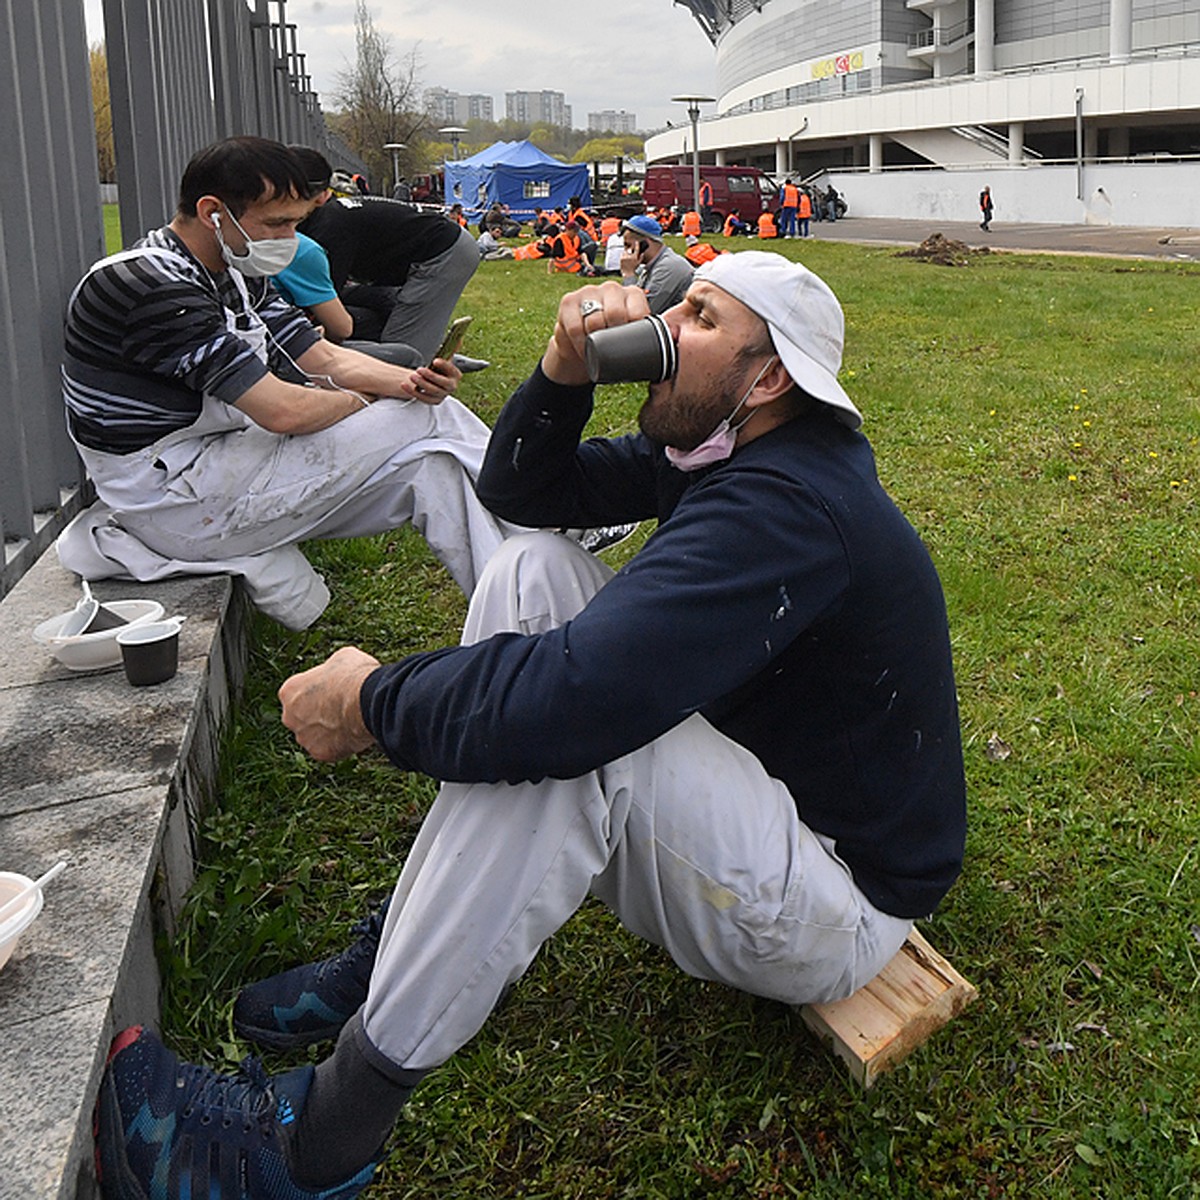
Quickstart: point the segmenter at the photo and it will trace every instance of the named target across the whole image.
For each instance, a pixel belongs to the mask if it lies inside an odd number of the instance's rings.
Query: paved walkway
[[[1105,255],[1154,259],[1200,261],[1200,229],[1036,224],[1010,225],[994,222],[990,231],[985,233],[976,222],[954,222],[880,218],[858,218],[851,215],[835,223],[813,223],[810,228],[817,239],[905,245],[917,245],[936,231],[972,246],[988,245],[995,249],[1018,251]]]

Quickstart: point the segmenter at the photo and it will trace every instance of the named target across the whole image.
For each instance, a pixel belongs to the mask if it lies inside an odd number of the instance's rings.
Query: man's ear
[[[214,216],[218,216],[222,208],[222,202],[215,196],[207,195],[199,198],[196,203],[196,211],[197,217],[202,223],[211,227],[215,225]]]
[[[774,403],[784,396],[789,395],[795,387],[795,383],[777,354],[772,354],[773,360],[746,401],[746,408],[751,409],[758,408]]]

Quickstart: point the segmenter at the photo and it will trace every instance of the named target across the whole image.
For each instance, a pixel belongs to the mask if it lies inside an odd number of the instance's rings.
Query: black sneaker
[[[563,532],[577,542],[584,549],[592,553],[596,553],[601,550],[621,543],[629,538],[639,527],[638,521],[633,523],[584,529],[564,529]]]
[[[348,1020],[364,1004],[390,898],[350,930],[358,939],[342,952],[322,961],[299,966],[243,988],[235,1002],[232,1023],[239,1034],[254,1044],[277,1050],[288,1050],[335,1038]]]
[[[222,1075],[201,1066],[183,1063],[152,1034],[134,1026],[115,1039],[94,1111],[97,1171],[105,1200],[345,1200],[358,1195],[373,1177],[381,1153],[348,1180],[316,1191],[304,1189],[293,1180],[285,1146],[288,1129],[302,1112],[315,1070],[309,1065],[270,1080],[258,1060],[247,1057],[237,1075]]]

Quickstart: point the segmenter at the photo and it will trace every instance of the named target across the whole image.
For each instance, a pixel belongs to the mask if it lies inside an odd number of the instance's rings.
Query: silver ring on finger
[[[580,308],[581,319],[584,320],[589,316],[602,311],[603,305],[598,301],[591,299],[586,299],[581,301]]]

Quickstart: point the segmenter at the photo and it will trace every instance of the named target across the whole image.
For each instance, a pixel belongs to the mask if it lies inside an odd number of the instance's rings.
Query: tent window
[[[462,200],[462,186],[461,182],[457,182],[453,185],[452,194],[456,200]]]
[[[551,185],[549,181],[526,181],[523,186],[523,198],[528,199],[535,199],[548,198],[551,194]]]

